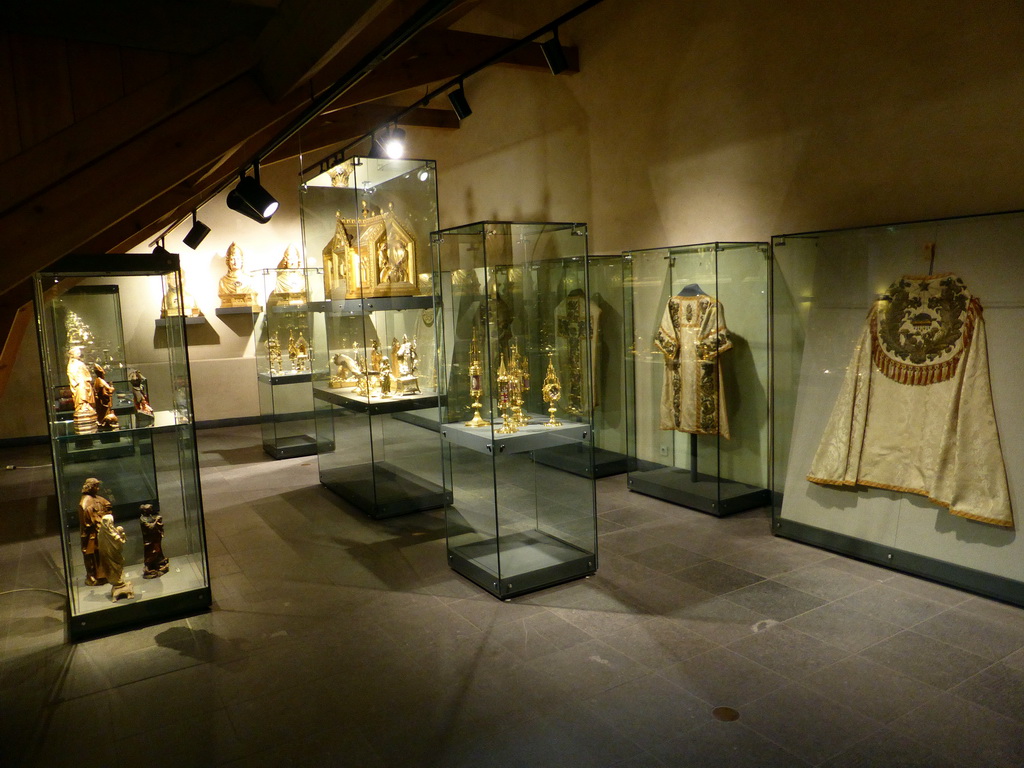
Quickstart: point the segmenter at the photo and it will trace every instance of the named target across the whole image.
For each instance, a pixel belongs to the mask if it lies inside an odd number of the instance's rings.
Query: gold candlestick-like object
[[[510,383],[510,401],[512,405],[512,421],[518,429],[524,426],[530,421],[523,412],[522,407],[524,402],[522,388],[522,359],[519,353],[517,345],[513,344],[510,350],[510,367],[509,371]]]
[[[464,423],[466,427],[479,427],[488,426],[490,422],[482,418],[480,410],[483,406],[480,401],[483,393],[482,368],[477,338],[477,333],[475,328],[471,340],[469,373],[470,393],[474,401],[471,406],[475,412],[470,421]]]
[[[555,404],[561,397],[561,384],[553,366],[552,353],[549,353],[549,361],[542,389],[542,396],[544,401],[548,404],[549,419],[543,426],[551,427],[562,426],[561,422],[555,418],[556,409]]]
[[[516,433],[518,429],[508,412],[511,405],[511,384],[512,380],[507,371],[504,358],[504,352],[500,357],[500,363],[497,374],[498,394],[498,405],[503,423],[501,427],[496,430],[499,434],[511,434]]]

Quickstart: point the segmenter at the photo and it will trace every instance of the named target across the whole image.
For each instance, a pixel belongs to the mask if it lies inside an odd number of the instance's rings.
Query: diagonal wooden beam
[[[3,346],[0,352],[0,399],[3,398],[14,367],[15,362],[26,332],[33,325],[32,298],[33,292],[31,280],[25,279],[0,296],[0,333],[5,333]]]
[[[264,31],[259,42],[263,54],[258,70],[258,77],[271,100],[279,99],[307,81],[355,40],[366,32],[389,6],[393,5],[393,0],[285,0],[279,6],[277,15]]]
[[[267,157],[267,162],[278,162],[303,155],[320,152],[365,134],[388,120],[399,109],[394,106],[374,104],[367,104],[332,113],[331,119],[322,118],[309,125]],[[440,128],[454,130],[459,128],[460,121],[450,109],[435,109],[421,108],[415,110],[400,121],[407,126]]]
[[[191,55],[198,55],[229,39],[237,37],[255,38],[274,15],[274,9],[245,4],[208,0],[198,3],[185,0],[166,0],[143,2],[136,0],[104,0],[102,4],[82,2],[78,0],[34,0],[30,2],[7,2],[0,4],[0,28],[16,29],[21,33],[114,45],[124,47]]]
[[[400,52],[402,53],[375,69],[373,76],[356,85],[333,103],[325,114],[400,93],[404,91],[452,79],[494,56],[514,41],[507,38],[447,30],[420,35]],[[513,51],[499,65],[539,71],[549,71],[539,44],[534,43]],[[573,47],[565,47],[569,73],[578,72],[578,50]]]
[[[63,183],[63,179],[116,149],[121,145],[212,93],[251,68],[256,63],[256,52],[252,44],[233,40],[183,66],[70,126],[63,131],[0,164],[0,213],[58,183]],[[231,122],[232,116],[226,113],[217,118],[218,122]]]
[[[242,77],[223,87],[186,110],[166,120],[104,157],[103,162],[88,166],[0,217],[0,252],[10,256],[0,263],[0,286],[14,284],[66,254],[81,248],[97,231],[97,222],[115,224],[209,164],[211,157],[217,157],[266,126],[302,108],[304,101],[296,96],[287,103],[271,104],[251,77]],[[88,200],[88,210],[83,212],[82,202]],[[46,238],[37,237],[45,230]]]

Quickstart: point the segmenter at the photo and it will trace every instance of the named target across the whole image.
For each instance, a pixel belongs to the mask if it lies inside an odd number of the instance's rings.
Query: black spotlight
[[[552,38],[541,43],[542,52],[552,74],[556,75],[564,71],[568,68],[568,62],[558,37],[558,30],[554,30]]]
[[[183,239],[183,243],[191,249],[195,250],[202,242],[211,231],[209,227],[197,219],[197,212],[193,210],[192,215],[193,223],[191,228]]]
[[[162,236],[158,241],[156,246],[151,253],[156,256],[165,257],[171,257],[172,255],[164,246],[164,240]]]
[[[229,208],[246,216],[260,223],[268,222],[280,205],[274,197],[261,186],[258,179],[258,168],[255,177],[241,176],[238,185],[227,195],[227,204]]]
[[[372,159],[385,159],[386,156],[380,143],[377,138],[376,134],[372,133],[370,136],[370,147],[367,156]]]
[[[448,98],[455,113],[460,121],[466,118],[472,114],[472,110],[469,104],[464,91],[464,86],[460,83],[459,87],[448,94]]]

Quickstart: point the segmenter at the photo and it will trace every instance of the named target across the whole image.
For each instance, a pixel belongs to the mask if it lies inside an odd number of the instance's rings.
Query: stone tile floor
[[[501,603],[447,569],[441,512],[373,522],[318,485],[315,457],[272,462],[262,454],[256,427],[200,431],[205,506],[215,606],[206,614],[76,644],[65,642],[62,596],[63,586],[48,457],[45,447],[5,451],[0,462],[29,466],[0,474],[6,509],[0,513],[0,591],[33,589],[0,594],[0,766],[96,765],[445,767],[796,767],[1019,768],[1024,762],[1024,611],[771,536],[766,509],[718,519],[627,492],[622,476],[599,480],[600,568],[597,576]],[[711,715],[718,705],[738,709],[739,720],[723,723]]]

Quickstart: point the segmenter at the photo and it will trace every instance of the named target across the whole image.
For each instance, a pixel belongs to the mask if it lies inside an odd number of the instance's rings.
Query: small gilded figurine
[[[273,335],[267,339],[266,344],[268,359],[268,363],[271,374],[281,373],[282,367],[282,356],[280,344],[276,330]]]
[[[99,528],[99,553],[101,565],[111,586],[111,600],[115,602],[123,598],[134,598],[134,593],[132,583],[124,578],[123,572],[124,564],[123,549],[127,539],[123,526],[115,526],[113,515],[108,513],[102,516]]]
[[[220,299],[222,308],[249,307],[259,310],[257,292],[250,279],[244,270],[244,256],[242,250],[234,241],[228,247],[225,257],[227,272],[220,280],[218,284],[218,295]]]

